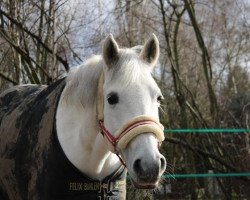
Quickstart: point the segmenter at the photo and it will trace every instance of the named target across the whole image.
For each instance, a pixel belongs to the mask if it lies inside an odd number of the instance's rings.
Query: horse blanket
[[[66,157],[58,141],[55,125],[55,115],[59,99],[66,82],[64,78],[49,86],[29,85],[17,86],[3,92],[0,96],[0,200],[19,200],[23,199],[38,200],[81,200],[85,199],[89,200],[112,199],[116,200],[125,199],[126,187],[126,170],[121,166],[117,171],[101,181],[94,180],[89,178],[78,170]]]

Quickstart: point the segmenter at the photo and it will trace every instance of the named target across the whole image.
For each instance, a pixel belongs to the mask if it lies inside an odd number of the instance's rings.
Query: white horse
[[[139,116],[147,115],[159,121],[158,112],[162,96],[161,91],[152,77],[151,73],[156,63],[159,56],[159,42],[155,35],[148,40],[139,55],[134,49],[120,49],[117,44],[112,35],[106,38],[104,43],[102,56],[96,56],[86,61],[83,65],[72,71],[67,79],[67,83],[61,97],[56,116],[58,137],[63,150],[71,162],[79,169],[90,177],[95,178],[100,180],[117,170],[121,164],[117,156],[111,152],[104,140],[98,126],[98,120],[95,112],[97,104],[96,95],[98,80],[102,72],[104,73],[103,98],[104,96],[104,125],[114,137],[117,137],[116,131],[129,121]],[[157,184],[166,166],[166,162],[162,154],[160,154],[158,147],[158,141],[154,134],[149,131],[139,135],[132,139],[125,149],[118,149],[118,153],[121,155],[125,162],[130,176],[137,187],[148,188],[154,188]]]
[[[62,87],[60,82],[46,88],[33,86],[27,91],[23,87],[5,92],[0,99],[1,108],[0,117],[2,123],[0,127],[1,154],[0,175],[0,197],[20,199],[17,193],[21,193],[20,198],[34,199],[47,193],[42,199],[71,199],[73,194],[87,190],[90,195],[90,190],[101,189],[105,185],[97,186],[75,181],[79,171],[93,181],[104,183],[106,178],[120,172],[121,167],[126,174],[126,169],[136,188],[152,189],[156,187],[166,167],[166,161],[164,157],[159,151],[159,143],[164,140],[163,127],[159,121],[158,111],[162,97],[162,93],[153,78],[151,73],[159,57],[159,42],[155,35],[151,36],[144,46],[124,49],[119,47],[111,34],[104,41],[102,56],[91,57],[82,65],[71,70]],[[49,108],[53,102],[57,102],[55,108],[55,123],[51,122]],[[17,94],[23,98],[36,97],[34,101],[26,101],[31,105],[27,106],[23,99],[19,105]],[[51,136],[45,127],[50,127],[54,124],[57,138]],[[59,101],[52,100],[51,94],[53,90],[59,91]],[[10,107],[12,112],[7,112],[8,107],[4,107],[5,103],[12,100],[16,103]],[[35,126],[33,120],[41,119],[42,125]],[[14,125],[9,123],[9,119],[13,119],[13,116],[18,116]],[[29,114],[29,118],[23,117],[22,113],[29,108],[33,110],[24,112]],[[63,166],[66,161],[63,155],[71,162],[66,167]],[[60,148],[53,149],[58,138]],[[21,105],[19,109],[12,115],[14,107]],[[121,182],[112,188],[126,188],[120,186]],[[74,175],[67,175],[68,171],[74,171]],[[126,199],[124,194],[117,199]],[[7,137],[11,139],[12,144],[7,142]],[[35,103],[38,98],[43,103]],[[72,193],[63,190],[67,187]],[[68,181],[64,180],[65,176],[69,176]],[[62,89],[56,89],[58,84]],[[45,112],[46,118],[40,111]],[[22,124],[26,128],[20,128]],[[67,195],[71,197],[61,198]],[[89,199],[95,199],[92,195]],[[13,183],[8,183],[11,179]],[[62,150],[63,154],[58,152]]]

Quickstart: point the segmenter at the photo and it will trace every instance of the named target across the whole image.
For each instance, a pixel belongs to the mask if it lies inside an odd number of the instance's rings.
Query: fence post
[[[218,197],[220,193],[218,183],[216,177],[208,177],[207,179],[207,183],[206,190],[210,198],[214,198]],[[213,170],[208,170],[208,174],[212,174],[214,173]]]

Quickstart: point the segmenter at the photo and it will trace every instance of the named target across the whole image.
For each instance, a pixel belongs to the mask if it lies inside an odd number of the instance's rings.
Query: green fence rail
[[[243,129],[233,128],[229,129],[223,128],[214,128],[212,129],[164,129],[164,133],[167,135],[172,133],[173,134],[191,133],[208,134],[216,134],[220,133],[227,134],[250,134],[250,129]],[[250,172],[244,172],[240,173],[214,173],[194,174],[166,174],[161,177],[171,179],[190,178],[199,178],[218,177],[250,177]]]
[[[166,176],[166,174],[161,177],[163,178],[173,179],[186,178],[200,178],[217,177],[250,177],[250,172],[246,172],[242,173],[212,173],[196,174],[167,174]]]
[[[168,134],[169,133],[176,133],[174,134],[183,133],[232,133],[237,134],[244,133],[244,134],[248,133],[248,134],[250,133],[250,129],[233,129],[235,128],[229,129],[223,129],[216,128],[212,129],[164,129],[164,133]]]

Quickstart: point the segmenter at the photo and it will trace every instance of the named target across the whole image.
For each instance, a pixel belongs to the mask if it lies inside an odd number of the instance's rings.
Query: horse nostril
[[[133,165],[134,171],[138,174],[140,174],[142,172],[141,159],[137,159],[134,163]]]
[[[161,157],[160,160],[160,169],[161,173],[163,171],[165,171],[166,165],[166,159],[163,157]]]

